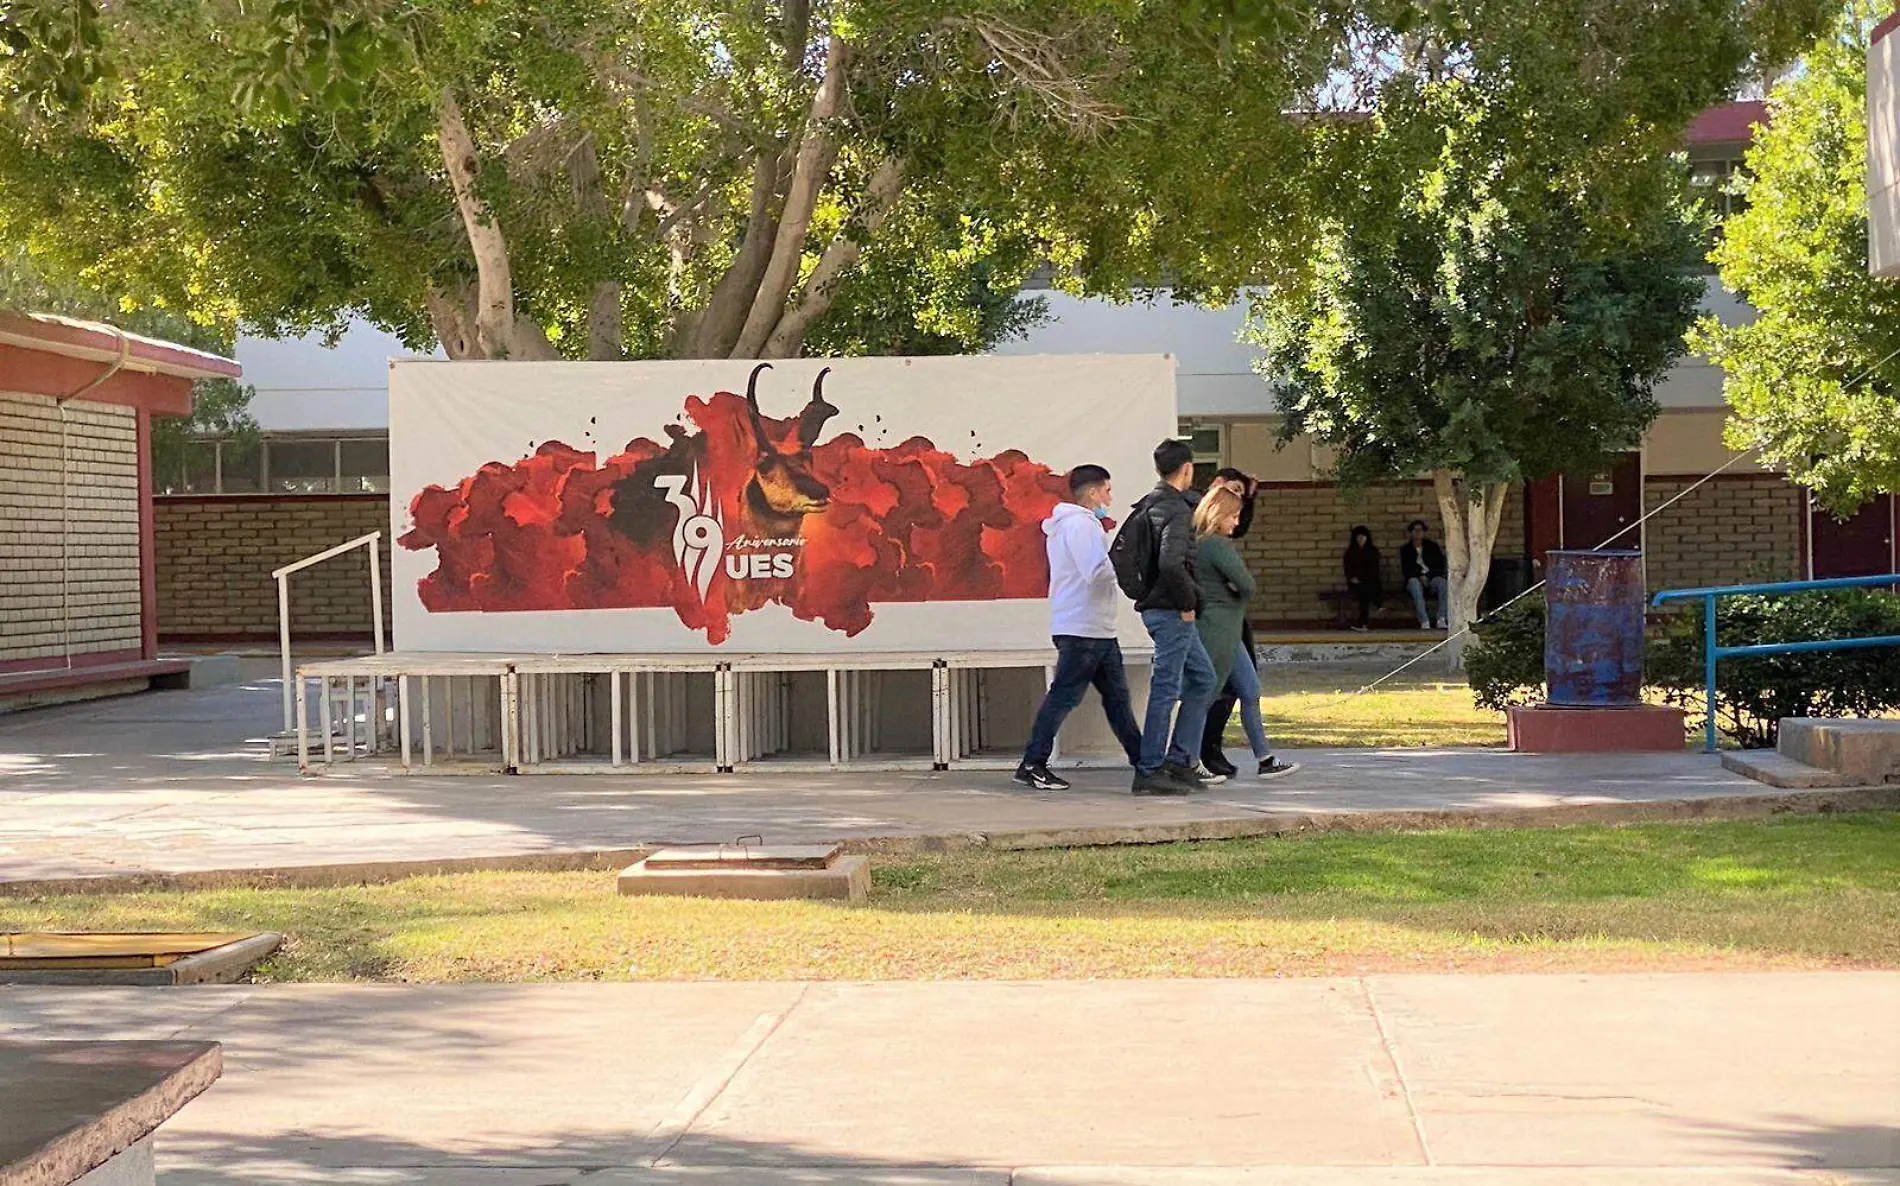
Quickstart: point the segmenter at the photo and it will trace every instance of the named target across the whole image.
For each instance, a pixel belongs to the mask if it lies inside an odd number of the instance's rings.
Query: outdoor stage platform
[[[929,770],[1014,768],[1054,668],[1053,650],[783,654],[509,654],[402,652],[303,663],[295,669],[295,735],[300,770],[317,774],[373,762],[395,773],[723,773],[744,770]],[[1126,762],[1093,691],[1064,726],[1053,763],[1069,767]],[[1134,702],[1144,703],[1151,651],[1125,651]]]

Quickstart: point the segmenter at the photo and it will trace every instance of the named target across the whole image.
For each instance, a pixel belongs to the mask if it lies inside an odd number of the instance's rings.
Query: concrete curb
[[[1364,833],[1461,829],[1540,828],[1590,824],[1614,826],[1657,822],[1745,820],[1788,814],[1832,814],[1867,811],[1900,811],[1900,786],[1872,786],[1637,802],[1584,803],[1552,806],[1351,812],[1323,815],[1283,812],[1160,823],[996,832],[854,838],[841,841],[845,853],[900,856],[983,849],[1007,851],[1295,836],[1332,832]],[[616,872],[641,860],[663,845],[645,847],[562,851],[488,857],[453,858],[0,881],[0,898],[226,888],[315,888],[384,883],[417,876],[471,872]]]

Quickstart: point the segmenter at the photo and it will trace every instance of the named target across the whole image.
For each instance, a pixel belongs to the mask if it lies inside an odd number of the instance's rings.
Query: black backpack
[[[1151,509],[1145,497],[1118,530],[1109,548],[1109,557],[1119,586],[1124,595],[1137,603],[1148,596],[1158,578],[1158,536],[1153,521]]]

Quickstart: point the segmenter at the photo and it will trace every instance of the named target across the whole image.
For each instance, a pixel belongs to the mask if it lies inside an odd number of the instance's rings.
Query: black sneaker
[[[1070,783],[1054,774],[1044,765],[1019,766],[1013,774],[1013,781],[1039,791],[1065,790],[1070,788]]]
[[[1238,768],[1223,756],[1206,755],[1200,765],[1214,774],[1230,779],[1238,775]]]
[[[1170,777],[1163,769],[1150,774],[1135,773],[1130,793],[1139,796],[1184,796],[1190,794],[1194,788]]]
[[[1184,785],[1195,791],[1205,790],[1209,784],[1194,768],[1186,767],[1174,762],[1164,762],[1160,773],[1176,782]]]
[[[1263,780],[1272,780],[1298,771],[1301,767],[1301,763],[1285,763],[1270,755],[1259,763],[1258,777]]]

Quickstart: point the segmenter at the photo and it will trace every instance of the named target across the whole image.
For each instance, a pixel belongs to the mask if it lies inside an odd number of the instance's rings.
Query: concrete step
[[[1838,785],[1882,785],[1900,783],[1900,720],[1808,718],[1784,718],[1779,727],[1778,752],[1789,759],[1846,777],[1849,781]]]
[[[1765,750],[1725,751],[1721,756],[1722,767],[1773,787],[1798,790],[1834,788],[1861,785],[1848,776],[1800,762],[1775,751]]]

